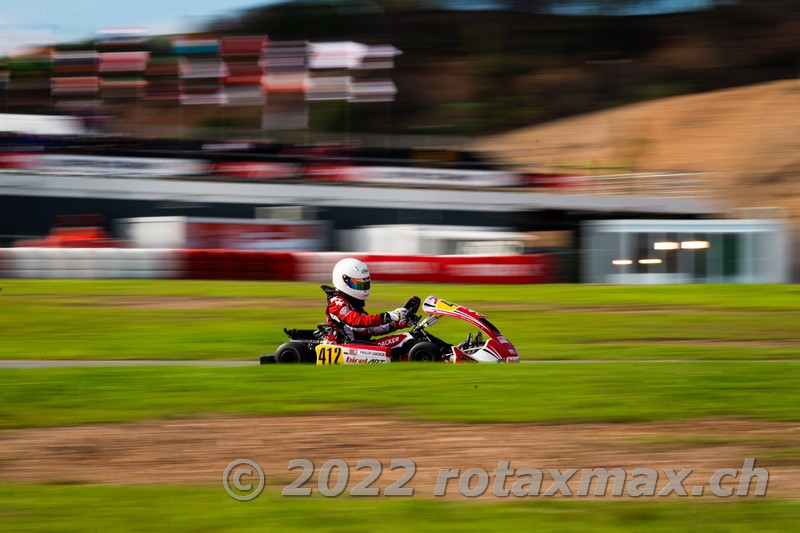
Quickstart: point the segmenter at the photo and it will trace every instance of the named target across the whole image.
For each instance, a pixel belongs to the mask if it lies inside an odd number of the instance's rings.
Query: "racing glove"
[[[406,318],[399,321],[391,322],[389,322],[390,328],[389,333],[394,332],[398,330],[403,329],[409,326],[409,320]]]
[[[405,319],[408,313],[407,309],[401,307],[394,310],[383,313],[383,323],[396,323],[401,321]]]

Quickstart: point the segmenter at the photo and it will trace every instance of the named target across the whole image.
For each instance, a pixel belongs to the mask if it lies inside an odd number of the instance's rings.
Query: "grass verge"
[[[800,420],[796,407],[800,402],[800,364],[788,362],[614,363],[599,364],[461,365],[407,365],[320,367],[311,366],[195,367],[120,367],[0,370],[0,428],[48,426],[204,416],[209,414],[280,415],[351,409],[390,412],[411,418],[467,422],[627,422],[729,417],[784,421]]]
[[[417,531],[550,531],[583,532],[589,527],[594,531],[652,530],[663,531],[791,531],[800,520],[800,503],[764,500],[707,502],[687,501],[535,501],[481,504],[420,499],[362,498],[288,498],[267,490],[251,502],[237,502],[226,495],[222,488],[153,485],[139,486],[24,485],[0,484],[0,517],[8,531],[84,531],[100,529],[116,531],[304,531],[327,532],[371,531],[394,532]]]
[[[401,305],[412,293],[423,297],[432,293],[485,313],[516,346],[525,359],[799,359],[800,286],[705,285],[658,287],[622,287],[565,285],[483,286],[381,283],[375,287],[368,308],[376,312]],[[141,280],[0,280],[0,359],[254,359],[273,350],[286,339],[282,327],[312,327],[324,319],[324,296],[315,283]],[[447,318],[432,328],[433,333],[450,342],[460,342],[469,330],[465,323]]]

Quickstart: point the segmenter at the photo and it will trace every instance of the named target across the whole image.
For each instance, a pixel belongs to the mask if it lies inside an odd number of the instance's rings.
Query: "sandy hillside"
[[[800,85],[800,80],[785,80],[719,91],[663,99],[557,121],[482,139],[477,145],[477,149],[491,152],[496,159],[535,168],[562,163],[627,164],[639,171],[681,170],[710,171],[715,195],[733,207],[754,207],[777,206],[785,208],[796,224],[800,219]]]

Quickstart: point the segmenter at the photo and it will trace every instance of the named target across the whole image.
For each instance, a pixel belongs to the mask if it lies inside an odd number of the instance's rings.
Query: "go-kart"
[[[485,316],[473,310],[430,295],[422,304],[422,310],[427,315],[423,318],[417,315],[420,305],[420,298],[414,297],[403,306],[408,310],[407,318],[413,327],[410,331],[396,333],[373,341],[355,343],[333,342],[327,339],[335,335],[332,326],[326,323],[318,325],[317,329],[283,329],[290,340],[280,346],[274,354],[261,355],[260,364],[294,364],[303,363],[321,365],[350,364],[377,364],[412,361],[421,362],[446,362],[517,363],[521,360],[515,348]],[[471,332],[464,341],[458,344],[450,344],[431,335],[426,329],[447,315],[464,321],[480,330],[473,336]],[[484,342],[484,334],[488,337]]]

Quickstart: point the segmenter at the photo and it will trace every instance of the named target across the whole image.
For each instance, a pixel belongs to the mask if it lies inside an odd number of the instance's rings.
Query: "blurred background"
[[[800,37],[800,3],[795,0],[355,0],[329,1],[0,0],[0,390],[0,515],[10,530],[63,530],[112,523],[119,530],[136,529],[147,518],[177,530],[245,529],[354,531],[475,531],[543,529],[644,530],[797,530],[800,488],[798,286],[782,284],[800,280]],[[332,266],[346,255],[365,259],[375,282],[370,310],[392,309],[413,295],[437,294],[486,313],[529,364],[320,368],[302,365],[248,366],[286,341],[283,328],[311,327],[325,317],[319,282],[330,282]],[[496,468],[502,457],[517,466],[693,469],[703,485],[717,468],[740,467],[748,456],[771,473],[768,499],[723,502],[679,497],[647,502],[534,502],[481,505],[427,499],[439,467]],[[386,468],[397,457],[419,461],[417,498],[279,498],[277,492],[297,477],[285,465],[300,456],[315,460],[378,458]],[[220,474],[235,457],[253,457],[268,473],[262,504],[235,502],[220,488]],[[436,336],[462,342],[465,322],[437,325]]]
[[[446,1],[424,0],[229,2],[207,0],[191,4],[38,1],[9,8],[0,21],[0,247],[0,274],[10,277],[173,277],[283,279],[288,269],[263,265],[300,261],[296,255],[232,255],[228,252],[315,252],[300,279],[320,279],[340,253],[365,254],[385,264],[378,276],[396,280],[614,283],[787,282],[798,278],[797,238],[800,104],[800,6],[789,0]],[[436,258],[415,270],[392,255],[429,257],[456,256],[457,269]],[[150,268],[126,269],[121,258],[133,248]],[[163,259],[146,250],[195,250]]]

